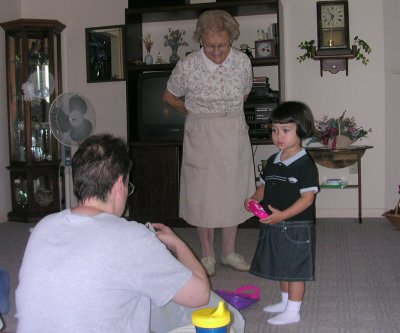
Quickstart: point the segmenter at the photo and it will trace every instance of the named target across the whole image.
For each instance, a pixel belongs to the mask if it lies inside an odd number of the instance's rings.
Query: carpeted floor
[[[278,301],[280,296],[278,283],[253,276],[247,273],[240,273],[218,264],[216,274],[212,279],[213,289],[227,289],[232,290],[247,284],[258,285],[261,289],[261,301],[242,311],[246,324],[246,333],[282,332],[317,333],[339,333],[400,332],[400,230],[393,227],[386,219],[380,218],[375,219],[365,218],[363,224],[359,225],[355,219],[321,219],[317,221],[317,250],[316,281],[307,283],[305,300],[302,307],[300,323],[283,326],[271,326],[265,321],[273,315],[261,311],[265,305]],[[11,311],[4,317],[7,324],[7,331],[14,332],[16,327],[14,295],[19,267],[31,225],[7,222],[0,224],[0,263],[10,271],[12,280]],[[240,229],[236,249],[251,261],[256,245],[258,233],[258,229]],[[177,228],[176,232],[191,245],[195,253],[199,254],[199,242],[195,228]],[[220,232],[216,233],[216,243],[220,244]],[[220,255],[220,248],[217,244],[217,254]]]

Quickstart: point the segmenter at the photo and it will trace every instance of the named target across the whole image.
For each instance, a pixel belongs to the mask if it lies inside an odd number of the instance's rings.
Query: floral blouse
[[[173,71],[168,81],[167,88],[172,94],[178,97],[185,97],[185,105],[189,113],[239,112],[243,110],[243,97],[251,92],[252,82],[252,69],[250,60],[247,55],[235,48],[231,48],[229,55],[221,65],[212,64],[207,66],[207,62],[211,62],[204,54],[202,49],[193,52],[178,62]]]

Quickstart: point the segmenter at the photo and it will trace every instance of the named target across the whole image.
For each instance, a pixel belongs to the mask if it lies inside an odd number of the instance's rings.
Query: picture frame
[[[275,43],[273,39],[270,39],[266,40],[259,40],[255,41],[255,58],[258,59],[263,59],[270,58],[275,56]]]
[[[86,56],[86,62],[87,82],[90,83],[114,81],[120,81],[125,80],[125,65],[124,54],[125,26],[121,25],[116,25],[112,26],[106,26],[85,28]]]

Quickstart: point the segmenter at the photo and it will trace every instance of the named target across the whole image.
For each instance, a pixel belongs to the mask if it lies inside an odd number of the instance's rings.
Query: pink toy
[[[269,215],[263,208],[259,203],[254,200],[251,200],[248,204],[248,206],[250,210],[253,214],[261,219],[267,218]]]

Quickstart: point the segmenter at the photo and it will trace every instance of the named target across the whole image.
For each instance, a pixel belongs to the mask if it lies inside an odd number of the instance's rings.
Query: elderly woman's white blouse
[[[168,82],[167,87],[168,91],[178,97],[185,96],[185,105],[188,112],[193,113],[237,112],[243,111],[243,97],[251,92],[252,82],[252,69],[249,57],[238,49],[231,48],[229,55],[222,64],[218,65],[211,62],[204,54],[202,49],[193,52],[178,62],[173,71]]]

